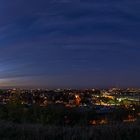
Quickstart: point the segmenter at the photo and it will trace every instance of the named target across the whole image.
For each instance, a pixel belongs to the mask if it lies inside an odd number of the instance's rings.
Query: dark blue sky
[[[140,87],[140,0],[61,0],[0,0],[0,86],[15,86],[28,87],[32,86],[37,87],[81,87],[96,87],[117,86],[124,87],[128,86],[135,87]]]

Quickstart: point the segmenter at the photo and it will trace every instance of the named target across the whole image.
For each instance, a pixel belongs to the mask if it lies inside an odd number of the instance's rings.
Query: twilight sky
[[[124,87],[128,86],[135,87],[140,87],[140,0],[61,0],[0,0],[0,87],[8,87],[12,86],[25,87],[46,87],[50,88],[55,87],[69,87],[73,88],[98,87],[105,87],[110,86]]]

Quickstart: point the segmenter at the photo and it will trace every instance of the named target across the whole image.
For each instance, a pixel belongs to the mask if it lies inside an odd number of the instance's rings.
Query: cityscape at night
[[[140,0],[46,0],[0,0],[0,140],[140,140]]]
[[[114,88],[106,90],[92,89],[81,90],[63,89],[50,90],[46,89],[32,89],[28,90],[22,89],[12,89],[0,90],[0,98],[1,112],[3,108],[3,107],[10,104],[14,104],[21,105],[24,110],[29,111],[31,106],[32,107],[37,106],[46,110],[51,108],[60,110],[59,109],[64,111],[61,118],[60,116],[59,116],[61,120],[56,120],[56,122],[61,121],[59,123],[70,125],[74,123],[79,123],[77,122],[76,122],[75,118],[68,113],[69,112],[72,113],[71,111],[74,110],[81,115],[78,119],[82,118],[84,113],[87,113],[89,115],[89,119],[87,116],[86,124],[84,125],[97,125],[110,123],[123,122],[125,123],[138,121],[140,118],[140,89],[122,89]],[[1,117],[9,117],[8,116],[8,112],[5,112],[4,116],[1,113]],[[22,110],[20,113],[26,114],[27,113]],[[20,119],[24,119],[18,116],[20,121],[23,121]],[[113,118],[112,114],[116,114]],[[39,116],[35,119],[40,119]],[[46,118],[48,120],[48,124],[49,122],[48,118],[46,117]],[[54,119],[53,123],[56,123]],[[64,112],[67,110],[68,112]]]
[[[31,128],[33,127],[29,126],[23,126],[29,124],[38,124],[52,128],[55,126],[61,126],[60,130],[63,131],[64,128],[71,128],[73,132],[75,127],[85,128],[86,130],[87,127],[94,130],[97,127],[102,127],[101,132],[105,132],[104,127],[111,127],[111,134],[113,129],[124,129],[120,132],[126,135],[122,137],[127,137],[131,138],[135,134],[136,139],[139,138],[139,132],[140,110],[140,89],[132,88],[122,89],[118,88],[104,89],[83,89],[79,90],[75,89],[26,89],[14,88],[12,89],[0,89],[0,120],[11,122],[15,124],[22,124],[24,129]],[[61,136],[54,135],[54,133],[51,129],[52,133],[50,139],[54,136],[54,139],[59,139],[63,137],[63,133],[59,132]],[[75,138],[81,139],[85,139],[85,136],[80,136],[76,133]],[[43,139],[48,138],[49,133],[45,133],[42,135]],[[92,131],[94,137],[98,136],[99,131],[95,135]],[[133,131],[132,135],[128,134],[128,131]],[[112,134],[115,138],[116,133]],[[87,136],[87,132],[83,134]],[[117,132],[118,137],[121,136]],[[37,125],[38,129],[41,128]],[[87,137],[89,139],[89,133]],[[18,136],[18,139],[22,137]],[[30,134],[34,135],[34,131],[33,133]],[[70,140],[72,137],[71,133]],[[102,135],[99,137],[102,138]],[[129,127],[133,127],[130,129]]]

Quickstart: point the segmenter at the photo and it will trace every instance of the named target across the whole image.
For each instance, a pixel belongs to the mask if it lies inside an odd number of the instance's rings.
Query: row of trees
[[[4,105],[0,105],[0,119],[2,120],[6,120],[19,123],[37,123],[46,124],[65,125],[77,125],[75,124],[82,125],[88,125],[91,119],[92,120],[98,120],[106,118],[111,121],[121,121],[127,117],[130,113],[134,113],[132,111],[121,108],[116,109],[113,113],[99,114],[97,114],[95,109],[85,110],[84,111],[77,107],[78,108],[65,108],[64,106],[58,105],[51,105],[47,107],[42,107],[35,105],[31,106],[23,105],[19,103],[11,102],[11,103]]]

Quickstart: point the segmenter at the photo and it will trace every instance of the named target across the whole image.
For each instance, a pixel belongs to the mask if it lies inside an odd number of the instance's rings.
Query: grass
[[[140,122],[128,124],[107,125],[97,126],[90,126],[82,127],[76,126],[72,127],[68,126],[49,126],[51,125],[45,126],[37,124],[18,124],[10,122],[0,121],[0,140],[139,140],[140,138]]]

